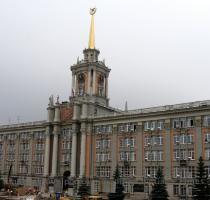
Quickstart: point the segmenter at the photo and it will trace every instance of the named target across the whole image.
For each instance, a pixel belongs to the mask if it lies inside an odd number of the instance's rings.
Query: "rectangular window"
[[[206,133],[205,136],[205,143],[210,143],[210,133]]]
[[[164,123],[162,122],[164,121],[158,121],[157,124],[157,129],[162,130],[163,130]]]
[[[186,196],[186,185],[181,185],[180,188],[180,195],[182,196]]]
[[[154,166],[148,166],[146,167],[145,168],[145,178],[155,178],[157,173],[158,167]]]
[[[62,154],[62,162],[69,162],[70,160],[70,154],[68,153],[64,154]]]
[[[144,123],[144,129],[145,131],[150,130],[150,122],[148,121]]]
[[[206,160],[210,160],[210,148],[206,148],[208,149],[205,149],[205,156]]]
[[[187,121],[187,126],[189,127],[193,127],[194,125],[194,120],[192,118],[188,118]]]
[[[210,116],[204,116],[204,126],[210,126]]]
[[[163,161],[163,151],[145,151],[145,161]]]
[[[173,128],[179,128],[180,126],[179,119],[174,119],[173,122]]]
[[[179,185],[173,185],[173,194],[176,196],[180,195],[179,194]]]
[[[155,130],[156,128],[156,122],[154,121],[151,122],[150,130]]]

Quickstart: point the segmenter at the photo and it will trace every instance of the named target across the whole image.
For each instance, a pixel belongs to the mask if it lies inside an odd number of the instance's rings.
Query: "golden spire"
[[[95,49],[95,41],[94,26],[94,15],[96,12],[96,8],[92,8],[90,9],[91,21],[90,31],[89,40],[89,44],[88,48],[91,49]]]

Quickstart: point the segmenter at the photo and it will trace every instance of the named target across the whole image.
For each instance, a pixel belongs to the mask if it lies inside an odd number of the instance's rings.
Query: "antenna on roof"
[[[125,110],[127,113],[128,109],[128,102],[126,100],[125,105]]]

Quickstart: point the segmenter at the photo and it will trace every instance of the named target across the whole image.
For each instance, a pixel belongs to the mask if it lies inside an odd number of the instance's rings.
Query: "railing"
[[[47,121],[45,120],[41,121],[30,122],[24,123],[12,124],[4,125],[0,125],[0,129],[9,128],[14,128],[21,127],[30,126],[41,125],[45,123]]]
[[[152,113],[159,112],[170,111],[183,109],[196,108],[210,106],[210,100],[205,100],[207,101],[200,101],[187,103],[171,105],[162,106],[147,108],[138,109],[125,111],[117,111],[113,113],[100,115],[98,116],[94,116],[94,118],[108,117],[115,116],[127,115],[136,114],[141,114]]]

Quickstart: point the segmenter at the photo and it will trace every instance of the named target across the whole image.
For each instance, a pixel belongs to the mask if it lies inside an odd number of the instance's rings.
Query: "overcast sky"
[[[96,47],[101,51],[100,60],[105,59],[108,66],[111,70],[109,82],[109,89],[110,105],[122,109],[127,99],[129,109],[139,108],[187,102],[210,99],[210,0],[101,0],[0,0],[0,110],[0,124],[17,123],[17,117],[21,122],[45,119],[48,100],[50,94],[59,95],[61,101],[67,101],[71,90],[71,75],[69,67],[76,62],[78,56],[82,57],[82,50],[87,47],[90,22],[89,8],[93,6],[98,7],[95,19],[96,33]]]

